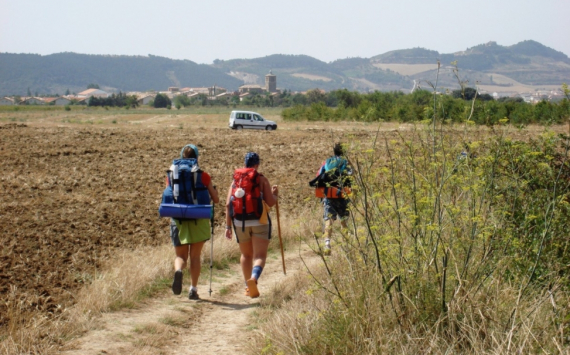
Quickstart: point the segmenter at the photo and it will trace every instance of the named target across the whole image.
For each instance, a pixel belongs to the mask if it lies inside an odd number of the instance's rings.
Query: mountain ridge
[[[101,88],[111,91],[131,91],[164,90],[169,86],[198,87],[217,85],[234,91],[243,83],[265,85],[264,77],[271,71],[276,75],[278,88],[295,91],[303,91],[315,88],[327,90],[346,89],[359,91],[380,90],[410,90],[414,82],[434,80],[438,61],[447,69],[454,62],[465,81],[491,85],[510,85],[494,82],[493,76],[507,77],[510,81],[528,85],[560,85],[564,82],[570,82],[570,58],[565,54],[533,40],[525,40],[510,46],[502,46],[493,41],[477,45],[455,53],[443,53],[420,47],[391,51],[368,58],[354,57],[325,62],[307,55],[295,55],[275,54],[249,59],[216,60],[211,64],[198,64],[190,60],[177,60],[159,56],[94,55],[66,52],[47,55],[0,53],[0,95],[23,95],[29,91],[44,94],[61,94],[67,90],[79,91],[91,83],[97,83]],[[451,88],[458,86],[457,80],[448,69],[441,77],[441,85]]]

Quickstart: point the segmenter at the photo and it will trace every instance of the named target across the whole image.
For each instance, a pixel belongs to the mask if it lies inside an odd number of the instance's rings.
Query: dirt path
[[[244,288],[239,265],[232,265],[229,271],[223,272],[215,271],[212,284],[212,296],[208,295],[208,273],[202,273],[199,289],[201,300],[193,301],[186,298],[189,282],[185,278],[183,294],[175,296],[168,292],[157,298],[147,300],[139,308],[103,314],[97,321],[96,327],[81,338],[69,344],[72,349],[62,353],[67,355],[84,354],[232,354],[244,354],[248,340],[255,329],[251,326],[255,310],[263,298],[268,296],[273,287],[297,273],[305,271],[300,255],[307,261],[316,259],[316,255],[306,248],[301,251],[297,250],[286,253],[287,276],[283,274],[280,255],[273,254],[269,256],[259,284],[261,298],[252,299],[244,295]]]

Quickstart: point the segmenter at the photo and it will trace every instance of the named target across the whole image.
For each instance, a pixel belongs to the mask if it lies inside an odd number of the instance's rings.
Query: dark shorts
[[[179,231],[174,221],[175,220],[171,220],[170,229],[170,236],[173,246],[180,246],[182,245],[179,239]]]
[[[324,215],[323,217],[325,221],[330,219],[335,220],[339,218],[343,220],[349,217],[350,213],[348,210],[348,199],[341,198],[337,199],[332,199],[324,198],[323,201],[324,211]]]

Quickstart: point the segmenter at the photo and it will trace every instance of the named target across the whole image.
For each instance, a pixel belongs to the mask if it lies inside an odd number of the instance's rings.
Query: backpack
[[[327,159],[318,170],[316,178],[309,182],[309,186],[315,188],[315,196],[321,198],[344,198],[350,193],[351,181],[349,177],[351,173],[346,159],[336,156]]]
[[[261,216],[263,209],[259,179],[263,175],[258,173],[254,168],[241,168],[234,171],[231,197],[232,217],[240,221],[243,221],[242,230],[245,230],[245,221],[259,219]],[[241,194],[239,189],[243,190],[243,196],[239,197]]]
[[[178,178],[174,179],[174,172],[170,170],[166,172],[168,185],[163,192],[162,200],[159,209],[159,215],[163,217],[170,217],[180,221],[193,220],[200,218],[210,218],[211,213],[210,198],[207,188],[202,181],[202,171],[198,168],[197,160],[193,158],[187,159],[177,159],[173,161],[173,165],[178,171]]]
[[[178,196],[174,196],[175,203],[186,205],[206,205],[210,203],[210,197],[206,187],[202,181],[202,172],[197,164],[197,160],[193,158],[187,159],[177,159],[173,161],[173,165],[178,168],[178,179],[173,178],[172,182],[174,193],[176,189],[175,185],[178,184]]]

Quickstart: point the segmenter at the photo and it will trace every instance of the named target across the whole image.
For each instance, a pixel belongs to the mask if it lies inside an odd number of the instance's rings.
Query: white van
[[[230,115],[229,122],[229,127],[233,129],[239,130],[244,129],[262,129],[270,131],[277,129],[277,124],[273,121],[267,120],[258,113],[249,111],[232,111]]]

